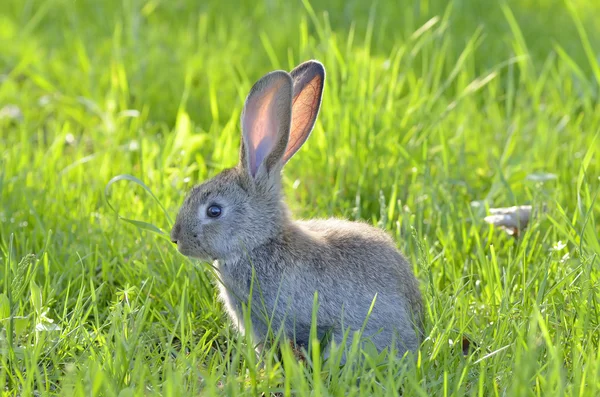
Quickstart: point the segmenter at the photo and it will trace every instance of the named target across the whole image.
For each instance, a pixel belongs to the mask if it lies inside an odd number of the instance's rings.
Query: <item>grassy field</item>
[[[0,7],[0,392],[4,395],[122,396],[145,395],[322,395],[491,396],[591,396],[600,395],[600,91],[600,4],[596,0],[446,1],[309,1],[1,0]],[[236,335],[223,312],[208,265],[184,259],[153,227],[167,232],[189,187],[236,163],[240,134],[238,122],[244,99],[254,81],[271,69],[286,69],[311,58],[322,60],[328,72],[321,114],[310,140],[284,170],[285,193],[296,217],[341,217],[364,220],[389,230],[413,265],[425,299],[427,337],[415,359],[397,360],[354,351],[347,366],[320,360],[316,342],[307,363],[297,363],[288,347],[279,363],[268,350],[260,367],[247,340]],[[489,207],[545,203],[548,211],[535,219],[517,240],[483,222]],[[472,341],[472,351],[464,357],[460,345],[464,335]],[[109,184],[118,175],[132,175]]]

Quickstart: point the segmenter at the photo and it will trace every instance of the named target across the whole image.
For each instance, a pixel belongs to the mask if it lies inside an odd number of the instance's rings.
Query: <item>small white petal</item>
[[[557,175],[550,173],[533,173],[526,176],[526,179],[531,181],[538,182],[543,182],[557,179]]]

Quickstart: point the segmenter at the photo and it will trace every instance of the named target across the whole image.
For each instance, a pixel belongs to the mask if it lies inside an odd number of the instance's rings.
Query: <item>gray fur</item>
[[[314,124],[321,98],[325,76],[323,66],[314,60],[297,67],[291,74],[294,78],[293,97],[298,95],[298,81],[305,82],[320,74],[308,88],[314,92],[314,101],[303,101],[317,108],[300,110],[287,105],[288,98],[292,104],[291,77],[287,80],[280,71],[270,73],[257,82],[245,102],[257,100],[252,96],[278,85],[277,100],[281,105],[273,124],[278,126],[278,140],[254,176],[249,169],[247,159],[253,154],[243,139],[241,145],[240,162],[237,167],[227,170],[191,190],[179,212],[171,236],[182,254],[204,260],[213,260],[220,277],[220,296],[234,324],[244,333],[242,307],[248,303],[252,285],[252,335],[258,343],[265,341],[270,326],[275,333],[282,328],[286,336],[301,346],[307,346],[311,324],[314,294],[318,292],[317,330],[320,338],[329,330],[339,345],[346,327],[351,331],[361,330],[375,296],[376,300],[362,336],[369,337],[380,350],[390,346],[393,339],[400,355],[417,349],[420,343],[422,304],[418,284],[407,262],[399,252],[390,236],[383,231],[363,223],[333,219],[301,221],[293,221],[282,196],[280,170],[285,162],[284,155],[290,132],[291,112],[306,111],[305,125],[298,126],[300,145],[291,149],[292,155],[305,140]],[[222,215],[214,220],[206,215],[206,207],[217,203],[223,207]]]

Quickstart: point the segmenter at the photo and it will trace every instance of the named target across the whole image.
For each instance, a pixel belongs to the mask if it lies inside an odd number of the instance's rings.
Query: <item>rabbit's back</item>
[[[307,232],[318,242],[319,255],[327,257],[329,262],[326,266],[326,272],[340,273],[351,277],[358,275],[366,277],[366,281],[372,282],[376,285],[400,285],[406,293],[412,292],[409,287],[416,283],[408,262],[397,249],[393,240],[385,231],[362,222],[354,222],[337,219],[315,219],[311,220],[294,222],[300,229]],[[389,278],[381,278],[383,274],[388,274]]]
[[[314,258],[317,264],[321,263],[324,267],[325,272],[338,279],[351,278],[350,283],[356,287],[360,284],[370,291],[376,290],[380,293],[397,293],[404,298],[411,311],[420,314],[421,310],[421,296],[417,281],[413,274],[409,263],[397,249],[393,240],[385,231],[362,222],[354,222],[338,219],[315,219],[295,222],[301,229],[309,231],[321,244],[322,252],[318,252],[318,256],[324,259]]]

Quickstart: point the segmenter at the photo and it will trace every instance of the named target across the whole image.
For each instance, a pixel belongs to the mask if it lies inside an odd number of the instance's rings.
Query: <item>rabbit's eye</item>
[[[206,212],[208,217],[213,218],[217,218],[221,215],[222,211],[222,208],[218,205],[212,205],[208,207]]]

